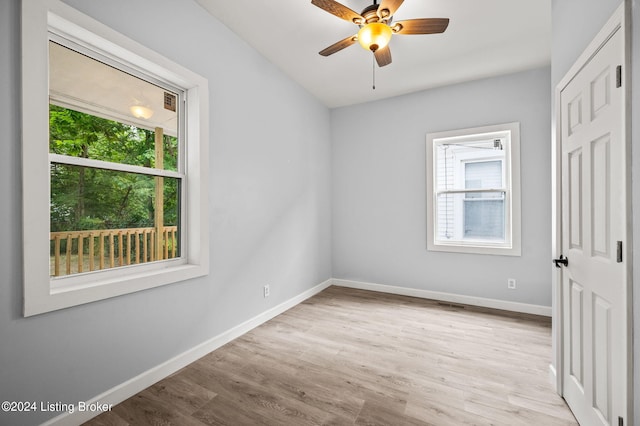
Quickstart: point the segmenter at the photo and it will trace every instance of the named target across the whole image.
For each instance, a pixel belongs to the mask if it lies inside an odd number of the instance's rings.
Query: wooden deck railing
[[[159,241],[157,237],[157,227],[98,230],[50,232],[51,250],[51,275],[55,276],[68,275],[74,273],[99,270],[172,258],[176,257],[178,245],[177,226],[164,226]]]

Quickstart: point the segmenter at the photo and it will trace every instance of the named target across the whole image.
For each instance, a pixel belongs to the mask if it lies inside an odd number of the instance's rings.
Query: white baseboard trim
[[[333,279],[332,284],[336,286],[346,287],[400,295],[422,298],[448,302],[496,309],[552,317],[552,307],[493,299],[449,293],[395,286],[340,279]]]
[[[108,390],[86,402],[87,405],[96,403],[116,405],[202,357],[244,334],[329,287],[332,283],[331,278],[298,295],[200,344],[157,366],[152,368],[129,380]],[[101,413],[97,412],[78,411],[78,407],[74,407],[74,413],[64,413],[44,423],[43,426],[75,426],[87,421]]]
[[[558,392],[557,385],[558,385],[557,380],[557,374],[555,366],[553,364],[549,364],[549,379],[555,391]]]

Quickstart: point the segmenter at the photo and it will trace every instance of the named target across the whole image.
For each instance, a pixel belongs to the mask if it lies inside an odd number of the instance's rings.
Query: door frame
[[[631,84],[630,73],[630,28],[629,24],[631,1],[624,0],[611,17],[556,86],[554,94],[554,110],[552,117],[552,250],[553,258],[558,258],[562,253],[562,172],[561,119],[560,96],[562,91],[611,37],[617,30],[622,31],[623,39],[622,83],[623,111],[622,123],[623,147],[625,158],[624,164],[626,209],[626,238],[623,254],[626,268],[627,340],[627,413],[625,413],[625,425],[633,425],[633,336],[632,251],[632,227],[630,226],[632,201],[631,196],[631,113],[630,103],[631,97],[630,88]],[[563,360],[563,304],[562,279],[563,269],[550,266],[553,270],[552,277],[553,300],[552,313],[553,324],[552,329],[552,362],[550,366],[551,380],[558,394],[562,396],[564,387],[563,378],[564,369]]]

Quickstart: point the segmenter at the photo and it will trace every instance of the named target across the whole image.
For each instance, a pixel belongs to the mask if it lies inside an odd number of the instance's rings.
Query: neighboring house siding
[[[455,176],[454,173],[454,157],[450,149],[438,149],[437,166],[438,171],[437,182],[441,185],[438,189],[442,190],[453,189]],[[454,210],[454,198],[451,196],[442,196],[446,198],[446,202],[438,204],[438,220],[439,238],[444,239],[453,236],[454,230],[454,224],[453,220]]]

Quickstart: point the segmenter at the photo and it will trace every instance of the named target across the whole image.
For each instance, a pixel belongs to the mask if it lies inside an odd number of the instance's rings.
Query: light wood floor
[[[578,425],[563,400],[551,389],[548,372],[551,350],[550,319],[468,307],[452,307],[425,300],[336,287],[330,288],[197,361],[90,421],[87,425],[296,425],[545,425]]]

